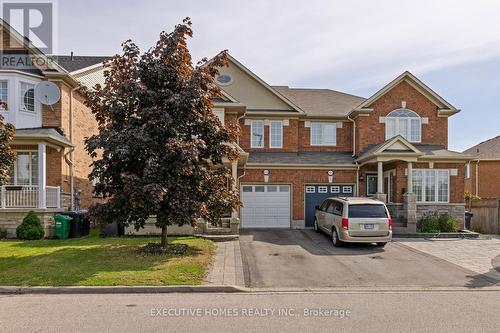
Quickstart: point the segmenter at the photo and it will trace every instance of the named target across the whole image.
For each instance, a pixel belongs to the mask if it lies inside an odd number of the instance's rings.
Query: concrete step
[[[238,234],[234,234],[216,235],[208,234],[205,234],[201,235],[201,237],[206,239],[211,240],[215,242],[219,242],[230,241],[239,239],[239,235]]]
[[[205,234],[216,235],[224,235],[231,234],[231,229],[229,228],[207,228],[209,229],[205,229]]]

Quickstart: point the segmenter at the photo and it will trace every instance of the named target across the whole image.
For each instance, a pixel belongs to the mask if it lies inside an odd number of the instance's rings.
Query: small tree
[[[469,209],[467,210],[471,211],[472,206],[472,202],[475,201],[480,201],[481,199],[481,197],[470,192],[466,191],[465,190],[464,197],[465,200],[467,204],[468,202]]]
[[[6,124],[2,115],[0,113],[0,185],[6,184],[9,179],[11,167],[14,162],[16,158],[15,152],[11,149],[11,143],[14,137],[15,131],[15,127],[11,124],[8,123]],[[7,104],[0,100],[0,108],[7,109]]]
[[[187,37],[192,37],[191,23],[188,17],[170,33],[162,32],[156,46],[141,55],[138,47],[129,40],[123,44],[123,54],[115,56],[107,65],[104,88],[96,84],[93,90],[86,90],[87,104],[95,115],[100,132],[86,140],[86,149],[94,159],[90,178],[96,181],[95,193],[105,197],[106,201],[91,208],[91,215],[100,223],[117,221],[140,229],[151,215],[156,215],[156,226],[161,228],[161,246],[167,247],[167,225],[194,224],[197,218],[213,219],[221,210],[235,208],[239,203],[236,193],[226,186],[230,171],[223,163],[223,157],[233,161],[237,156],[237,149],[226,143],[235,141],[237,133],[236,128],[226,128],[212,111],[212,100],[221,94],[214,80],[218,68],[226,64],[226,53],[222,52],[210,61],[204,59],[194,68],[186,42]]]

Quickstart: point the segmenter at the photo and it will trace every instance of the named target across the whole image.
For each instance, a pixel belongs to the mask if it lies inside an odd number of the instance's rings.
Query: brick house
[[[12,146],[18,156],[12,169],[9,184],[0,187],[0,229],[6,229],[9,237],[15,237],[15,229],[29,210],[34,210],[40,217],[45,227],[46,236],[51,237],[53,233],[53,214],[60,211],[88,207],[93,200],[92,193],[92,185],[88,179],[91,158],[84,150],[84,138],[94,133],[97,127],[93,117],[77,90],[80,85],[81,69],[103,62],[103,57],[55,57],[51,59],[29,44],[28,40],[0,20],[2,66],[0,68],[0,99],[7,102],[9,108],[0,110],[6,122],[12,123],[17,129]],[[43,105],[35,97],[35,88],[39,82],[52,81],[60,90],[60,100],[52,105]],[[16,66],[3,65],[6,58],[21,60],[32,59],[30,65]]]
[[[465,179],[465,190],[471,193],[478,195],[482,198],[500,198],[500,136],[496,137],[482,142],[464,151],[464,153],[476,156],[473,160],[466,164]]]
[[[231,56],[229,66],[222,69],[217,81],[223,91],[223,98],[214,102],[214,109],[226,123],[237,122],[241,129],[238,145],[242,150],[241,159],[232,166],[244,206],[233,217],[239,217],[241,228],[260,227],[308,228],[314,225],[314,209],[328,196],[371,196],[386,202],[395,221],[395,232],[415,232],[417,220],[424,214],[431,211],[446,212],[463,221],[464,212],[464,179],[465,165],[473,156],[448,150],[448,117],[460,112],[409,72],[404,72],[368,99],[327,89],[297,89],[284,86],[270,86]]]
[[[225,161],[232,168],[233,186],[239,190],[243,207],[233,212],[231,220],[239,223],[242,228],[306,228],[314,226],[314,207],[330,196],[372,196],[387,202],[395,223],[395,232],[414,232],[417,219],[427,211],[443,211],[463,220],[464,206],[464,165],[472,156],[448,150],[448,118],[459,111],[407,71],[367,99],[328,89],[297,89],[284,86],[271,86],[229,55],[229,66],[222,68],[216,80],[222,91],[221,97],[214,101],[213,110],[224,124],[234,123],[240,125],[240,135],[236,144],[240,150],[238,161]],[[79,193],[80,206],[85,209],[92,201],[92,185],[87,178],[91,160],[84,150],[83,139],[97,129],[93,117],[76,90],[80,84],[92,86],[103,81],[103,57],[79,57],[65,56],[46,61],[48,67],[25,71],[0,68],[0,97],[9,100],[9,110],[0,111],[17,129],[14,147],[18,153],[11,184],[2,187],[2,205],[0,211],[0,228],[7,228],[11,236],[16,226],[28,210],[34,209],[43,217],[49,237],[51,233],[51,216],[59,210],[75,208],[75,193]],[[33,97],[35,84],[45,80],[56,82],[61,92],[61,101],[50,107],[39,104]],[[3,34],[3,40],[17,38],[22,51],[36,53],[36,49],[22,47],[23,37]]]

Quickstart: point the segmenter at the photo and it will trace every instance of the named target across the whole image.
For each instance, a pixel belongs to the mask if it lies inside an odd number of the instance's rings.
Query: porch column
[[[383,173],[383,163],[380,161],[378,161],[377,164],[377,193],[382,194],[380,193],[384,193],[383,188],[383,180],[384,182]]]
[[[235,192],[237,192],[237,161],[233,161],[231,165],[232,171],[232,176],[233,180],[232,185],[232,190]],[[233,209],[232,212],[232,218],[237,218],[238,216],[238,214],[237,209]]]
[[[412,194],[413,193],[412,186],[412,162],[408,162],[407,169],[407,187],[406,191],[408,194]]]
[[[237,208],[232,209],[230,227],[232,233],[234,234],[238,234],[239,232],[239,223],[238,212]],[[232,176],[233,180],[232,185],[232,190],[237,193],[238,193],[238,176],[237,171],[238,161],[236,160],[231,162],[233,163],[231,165],[232,169]]]
[[[39,208],[46,208],[46,143],[38,143],[38,176],[39,198]]]

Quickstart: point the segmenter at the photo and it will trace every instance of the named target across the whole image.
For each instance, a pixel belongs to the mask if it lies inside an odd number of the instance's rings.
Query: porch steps
[[[210,228],[206,228],[204,233],[210,235],[224,235],[231,234],[231,230],[230,228],[218,227],[212,227]]]
[[[202,234],[201,237],[205,239],[211,240],[215,242],[219,242],[230,241],[239,239],[239,235],[237,234],[225,234],[221,235],[207,234]]]

